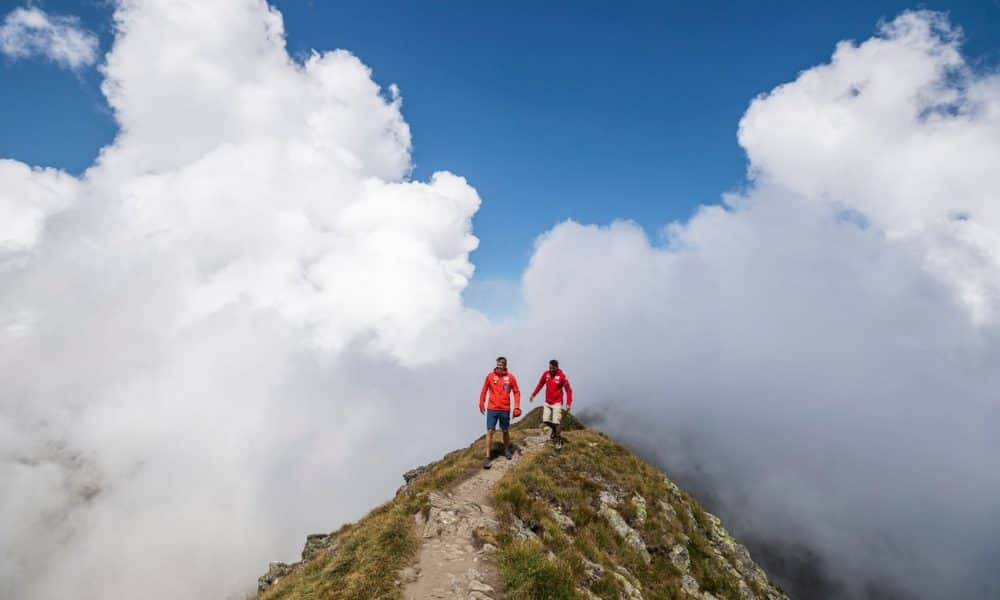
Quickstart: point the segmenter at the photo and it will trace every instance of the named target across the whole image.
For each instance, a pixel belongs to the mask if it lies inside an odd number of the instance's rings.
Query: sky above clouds
[[[60,97],[34,109],[99,122],[90,141],[59,145],[24,124],[0,148],[0,474],[0,537],[0,595],[32,599],[77,595],[240,597],[270,560],[294,557],[306,532],[331,530],[389,496],[404,470],[469,441],[481,427],[473,406],[482,372],[502,352],[524,380],[557,355],[579,391],[579,408],[702,494],[740,536],[814,556],[830,598],[893,592],[907,597],[988,597],[1000,591],[993,568],[1000,550],[988,527],[1000,505],[996,404],[1000,267],[1000,81],[983,23],[958,18],[993,8],[893,12],[829,38],[815,56],[789,51],[801,64],[728,90],[692,86],[682,90],[694,105],[722,97],[732,119],[717,122],[709,108],[697,118],[631,123],[630,116],[666,94],[613,95],[620,118],[603,131],[603,147],[565,133],[607,118],[579,87],[580,103],[527,96],[524,120],[501,136],[468,114],[497,114],[498,102],[469,102],[450,124],[427,107],[466,86],[485,99],[542,76],[513,68],[480,70],[496,87],[465,81],[435,90],[400,68],[385,80],[367,60],[384,61],[390,35],[372,30],[366,43],[295,33],[304,9],[247,0],[208,3],[132,0],[78,14],[58,4],[11,5],[0,32],[3,51],[5,120],[32,94],[26,82],[53,91],[60,76],[83,100]],[[561,86],[606,73],[629,56],[590,56]],[[601,26],[586,9],[574,20],[596,30],[628,31],[625,12]],[[540,164],[535,153],[562,136],[565,151]],[[663,162],[671,143],[704,162]],[[413,48],[456,48],[465,32],[452,41],[436,35]],[[507,54],[561,57],[559,43]],[[528,40],[552,15],[536,14],[523,25]],[[431,83],[455,78],[440,64],[423,72]],[[496,157],[497,179],[482,175],[490,154]],[[602,183],[585,195],[579,191],[599,170]],[[85,162],[72,154],[101,141]],[[557,161],[572,146],[579,161]],[[715,157],[716,132],[729,136]]]

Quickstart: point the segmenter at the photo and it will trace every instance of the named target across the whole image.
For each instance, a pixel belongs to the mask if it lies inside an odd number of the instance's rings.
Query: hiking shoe
[[[483,469],[487,469],[491,468],[491,462],[489,458],[484,458],[483,460],[482,467]]]
[[[511,448],[506,448],[505,451],[505,456],[507,460],[511,460],[513,457],[513,452]]]
[[[555,439],[555,449],[557,450],[561,450],[563,446],[563,439],[560,437]]]

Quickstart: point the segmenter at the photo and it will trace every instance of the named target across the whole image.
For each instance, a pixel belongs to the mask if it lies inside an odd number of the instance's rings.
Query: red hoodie
[[[573,392],[569,381],[562,369],[557,369],[556,373],[552,375],[549,370],[543,372],[535,389],[531,394],[533,398],[545,384],[546,390],[546,398],[545,400],[547,404],[562,404],[563,400],[563,389],[565,389],[566,395],[566,407],[568,408],[572,406]]]
[[[484,381],[479,402],[480,411],[484,410],[487,392],[489,392],[488,410],[510,411],[510,395],[513,391],[515,408],[520,408],[520,391],[515,376],[507,370],[494,369],[488,373]]]

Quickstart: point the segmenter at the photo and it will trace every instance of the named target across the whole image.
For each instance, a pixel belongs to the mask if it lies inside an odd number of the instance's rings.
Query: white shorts
[[[547,403],[543,405],[542,421],[546,423],[560,424],[563,409],[561,404],[549,404]]]

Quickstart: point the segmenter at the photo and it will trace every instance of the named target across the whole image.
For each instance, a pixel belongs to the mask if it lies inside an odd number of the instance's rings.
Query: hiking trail
[[[496,530],[499,526],[489,499],[495,485],[513,465],[543,448],[548,438],[547,429],[533,430],[518,444],[513,444],[517,450],[510,461],[501,455],[492,461],[492,469],[482,469],[448,493],[431,492],[429,496],[430,510],[426,520],[420,512],[415,517],[421,544],[416,564],[403,569],[399,574],[404,600],[445,599],[484,600],[500,600],[503,596],[492,554],[497,550],[487,542],[477,549],[474,540],[474,532],[480,528]]]

